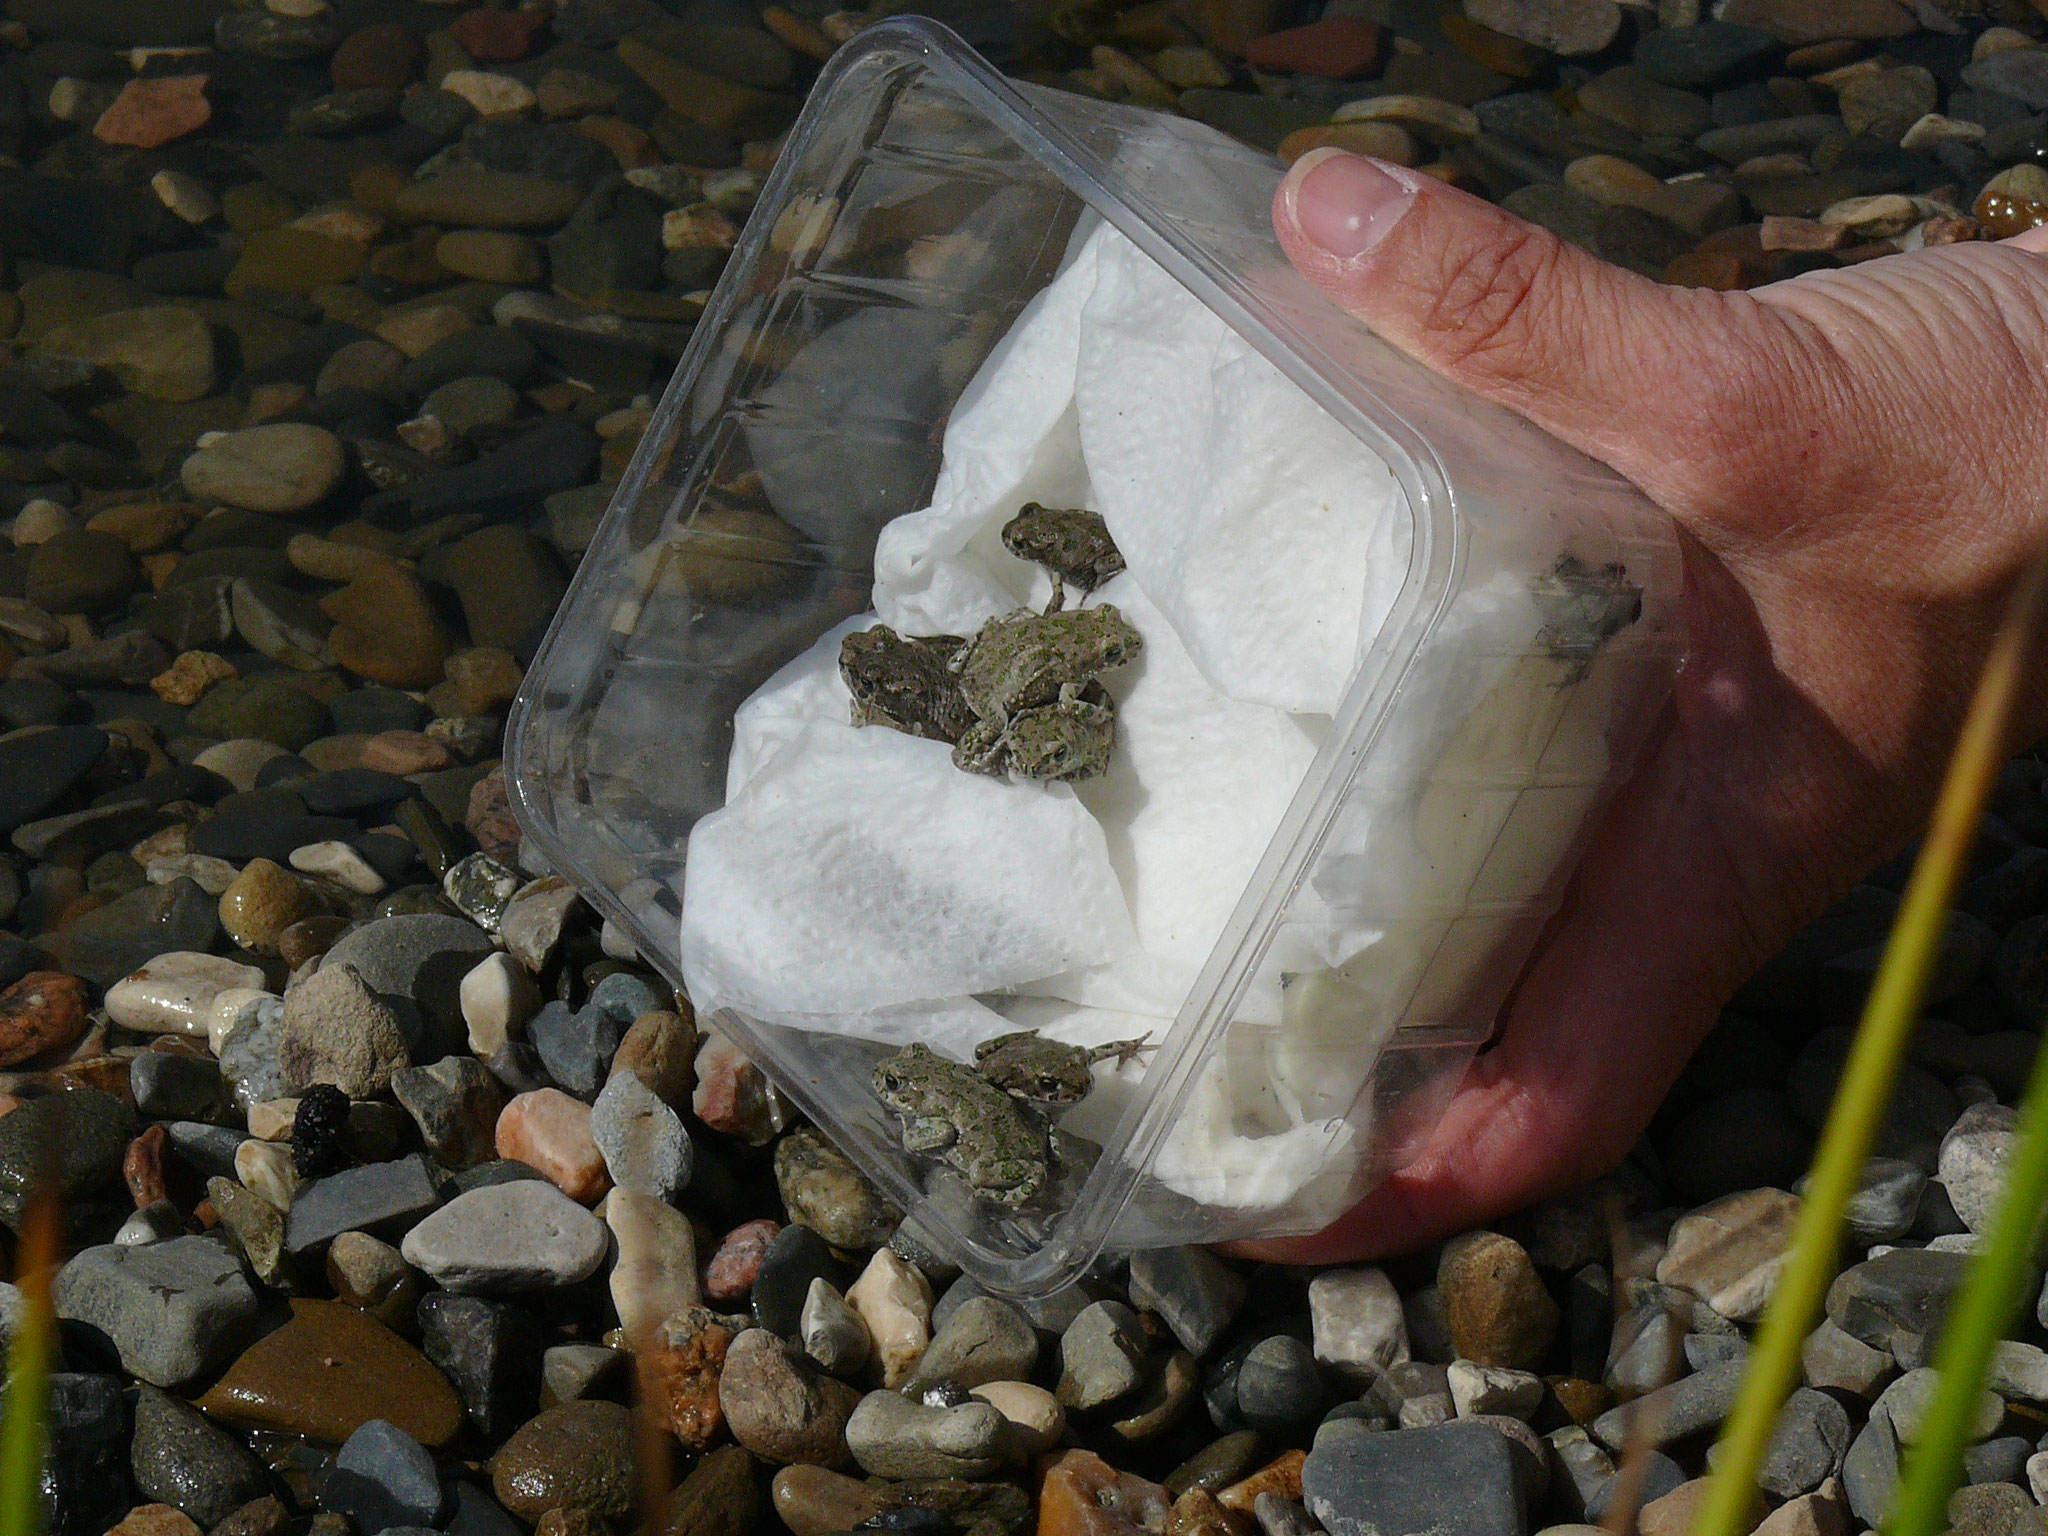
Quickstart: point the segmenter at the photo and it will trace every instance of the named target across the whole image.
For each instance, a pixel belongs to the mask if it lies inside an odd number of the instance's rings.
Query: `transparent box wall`
[[[680,894],[691,826],[723,805],[734,710],[828,629],[870,608],[875,542],[882,525],[929,502],[949,411],[989,350],[1056,271],[1078,228],[1106,219],[1389,464],[1405,502],[1407,573],[1276,836],[1162,1044],[1112,1092],[1090,1094],[1065,1121],[1102,1151],[1065,1172],[1045,1210],[1003,1211],[977,1200],[949,1169],[905,1152],[868,1079],[888,1045],[723,1013],[705,1021],[729,1033],[972,1275],[990,1287],[1041,1292],[1069,1281],[1102,1250],[1316,1230],[1414,1153],[1479,1046],[1564,887],[1587,818],[1624,774],[1663,701],[1678,660],[1678,552],[1667,522],[1631,485],[1545,435],[1410,364],[1316,294],[1287,264],[1269,228],[1279,164],[1196,123],[1003,81],[941,27],[905,20],[873,27],[836,54],[793,134],[514,707],[507,775],[526,836],[678,983]]]

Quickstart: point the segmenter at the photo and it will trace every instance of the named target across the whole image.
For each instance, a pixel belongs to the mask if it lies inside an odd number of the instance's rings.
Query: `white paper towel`
[[[821,720],[810,722],[752,774],[735,800],[693,829],[683,896],[682,957],[692,999],[701,1007],[735,1006],[768,1018],[859,1013],[863,1009],[1004,990],[1049,973],[1121,957],[1136,943],[1099,826],[1067,786],[1013,784],[956,769],[948,745],[892,731]]]

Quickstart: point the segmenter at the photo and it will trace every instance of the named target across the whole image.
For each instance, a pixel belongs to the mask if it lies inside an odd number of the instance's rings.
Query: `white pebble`
[[[258,986],[227,988],[216,997],[206,1028],[210,1048],[217,1056],[230,1031],[243,1019],[246,1010],[259,1003],[268,1002],[281,1004],[281,997]]]
[[[620,1187],[607,1194],[600,1211],[616,1242],[618,1257],[610,1276],[610,1293],[628,1339],[644,1339],[669,1316],[701,1301],[693,1233],[686,1215],[633,1189]]]
[[[257,1102],[249,1107],[247,1122],[251,1137],[264,1141],[276,1142],[289,1140],[292,1134],[299,1100],[295,1098],[282,1098]]]
[[[864,1271],[846,1293],[846,1301],[867,1325],[883,1372],[883,1386],[893,1389],[907,1376],[930,1343],[930,1320],[934,1297],[927,1279],[917,1267],[888,1248],[878,1249]]]
[[[971,1395],[992,1404],[1017,1430],[1029,1456],[1052,1448],[1064,1434],[1066,1423],[1063,1409],[1053,1394],[1033,1384],[1016,1381],[997,1381],[971,1388]]]
[[[291,867],[302,872],[324,875],[350,892],[363,895],[375,895],[385,889],[386,882],[355,848],[343,841],[331,840],[302,846],[292,851],[289,857]]]
[[[459,985],[459,1004],[467,1028],[469,1048],[478,1058],[488,1060],[531,1018],[541,1005],[540,993],[532,978],[513,956],[501,951],[492,953],[465,974]]]
[[[149,184],[163,206],[184,222],[195,226],[205,224],[220,213],[219,199],[210,187],[195,177],[179,171],[167,169],[156,172]]]
[[[187,951],[171,951],[157,957],[108,988],[104,1002],[109,1017],[116,1025],[146,1033],[207,1036],[218,998],[229,989],[259,988],[264,980],[262,970],[222,957]]]
[[[475,70],[452,70],[443,76],[439,87],[466,100],[485,118],[510,115],[532,107],[536,100],[534,92],[522,82],[510,76],[494,72]]]
[[[38,545],[77,526],[77,520],[70,511],[58,503],[46,498],[34,498],[24,504],[11,525],[11,537],[14,544],[21,547]]]
[[[268,761],[287,754],[283,748],[273,743],[255,738],[234,738],[216,744],[197,754],[193,760],[195,766],[217,774],[228,781],[237,791],[248,792],[254,788],[256,772]]]
[[[240,873],[232,863],[212,856],[187,853],[153,858],[145,865],[145,876],[152,884],[168,884],[179,878],[190,878],[209,895],[219,897]]]
[[[556,1289],[585,1280],[602,1266],[610,1246],[606,1225],[545,1180],[521,1180],[466,1192],[428,1216],[404,1236],[402,1258],[452,1291],[493,1294]]]
[[[237,1178],[247,1188],[281,1211],[289,1210],[300,1184],[289,1147],[279,1142],[252,1138],[241,1143],[235,1152],[234,1165]]]

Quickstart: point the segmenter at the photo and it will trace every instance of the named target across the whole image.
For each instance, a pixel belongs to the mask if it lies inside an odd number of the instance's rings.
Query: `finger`
[[[1732,877],[1720,867],[1716,839],[1688,791],[1680,748],[1669,738],[1605,823],[1585,863],[1577,900],[1530,971],[1510,1009],[1501,1042],[1475,1064],[1422,1154],[1326,1230],[1309,1236],[1230,1245],[1241,1256],[1287,1263],[1323,1263],[1382,1257],[1414,1249],[1594,1177],[1624,1156],[1698,1042],[1712,1026],[1727,982],[1720,958],[1741,949],[1728,933]]]
[[[2012,247],[2038,253],[2048,253],[2048,226],[2037,226],[2010,238],[2004,243]]]
[[[1708,462],[1725,434],[1728,400],[1756,401],[1749,386],[1769,323],[1746,296],[1662,285],[1606,263],[1492,205],[1414,171],[1331,149],[1319,149],[1297,161],[1275,195],[1276,234],[1298,269],[1328,297],[1433,370],[1513,409],[1655,490],[1674,464]]]

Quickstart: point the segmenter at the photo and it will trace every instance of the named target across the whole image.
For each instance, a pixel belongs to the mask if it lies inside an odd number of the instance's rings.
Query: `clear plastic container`
[[[1405,508],[1406,572],[1266,853],[1157,1050],[1069,1112],[1065,1124],[1102,1147],[1094,1164],[1065,1166],[1044,1205],[1011,1211],[976,1197],[942,1160],[907,1153],[870,1076],[892,1045],[724,1011],[704,1021],[728,1033],[978,1282],[1022,1294],[1069,1283],[1104,1250],[1315,1231],[1415,1153],[1478,1048],[1564,890],[1587,820],[1622,778],[1664,701],[1680,656],[1678,547],[1664,515],[1616,474],[1404,359],[1314,292],[1287,263],[1269,227],[1279,164],[1194,122],[1006,81],[940,26],[899,20],[870,28],[834,56],[789,141],[514,707],[506,773],[525,835],[679,984],[678,919],[690,829],[724,804],[735,709],[766,679],[829,630],[868,608],[878,530],[929,501],[949,413],[986,353],[1052,276],[1085,221],[1107,220],[1390,467]],[[932,240],[972,233],[969,260],[931,262]]]

